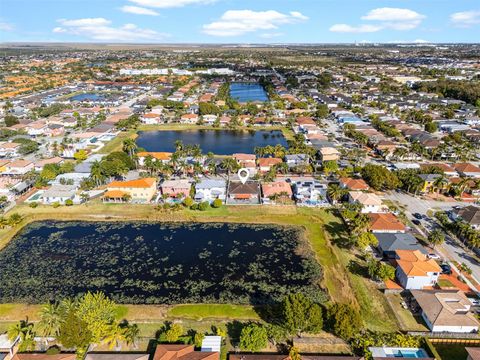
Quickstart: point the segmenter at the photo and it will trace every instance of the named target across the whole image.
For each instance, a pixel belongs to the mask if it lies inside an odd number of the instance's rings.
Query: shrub
[[[186,197],[183,202],[183,205],[188,208],[190,208],[194,203],[193,199],[190,197]]]
[[[199,204],[198,209],[201,211],[206,211],[208,209],[209,205],[209,203],[207,202],[203,202]]]
[[[50,347],[49,347],[46,352],[47,355],[53,355],[60,354],[60,352],[61,352],[59,347],[55,345]]]
[[[73,201],[71,199],[67,199],[65,202],[65,205],[68,206],[72,206],[73,205]]]
[[[223,203],[221,199],[215,199],[212,204],[213,209],[214,208],[218,208],[221,207]]]
[[[51,205],[55,208],[57,208],[61,205],[60,204],[59,202],[55,202]]]
[[[268,342],[268,338],[266,328],[257,324],[253,323],[244,327],[241,332],[240,339],[240,348],[243,350],[255,352],[260,350],[266,347]]]
[[[193,203],[190,207],[191,210],[198,210],[199,205],[197,203]]]
[[[350,339],[359,332],[363,324],[361,316],[358,310],[351,305],[347,304],[336,303],[329,307],[327,313],[327,318],[328,318],[330,327],[334,334],[344,339]]]
[[[38,204],[37,202],[31,202],[29,205],[29,207],[34,208],[35,208],[39,205]]]

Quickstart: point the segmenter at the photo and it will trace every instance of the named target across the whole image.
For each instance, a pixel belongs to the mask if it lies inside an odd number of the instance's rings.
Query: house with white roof
[[[220,199],[224,202],[226,198],[226,181],[223,179],[204,179],[199,182],[195,184],[195,195],[194,200],[200,202],[207,201],[211,203],[216,199]]]

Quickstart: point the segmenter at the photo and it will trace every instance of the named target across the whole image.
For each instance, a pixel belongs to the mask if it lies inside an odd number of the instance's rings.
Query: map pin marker
[[[240,168],[238,172],[238,176],[242,184],[245,184],[250,176],[250,173],[248,169],[246,168]]]

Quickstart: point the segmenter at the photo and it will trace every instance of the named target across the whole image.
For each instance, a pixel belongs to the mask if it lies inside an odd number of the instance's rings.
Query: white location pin
[[[238,176],[243,185],[244,184],[245,184],[250,176],[250,171],[246,168],[240,168],[238,172]]]

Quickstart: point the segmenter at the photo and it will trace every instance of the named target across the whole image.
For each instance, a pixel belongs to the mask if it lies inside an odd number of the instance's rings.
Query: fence
[[[441,342],[449,340],[472,341],[477,341],[480,345],[480,335],[476,333],[458,333],[436,332],[408,332],[409,335],[426,337],[432,342]]]

